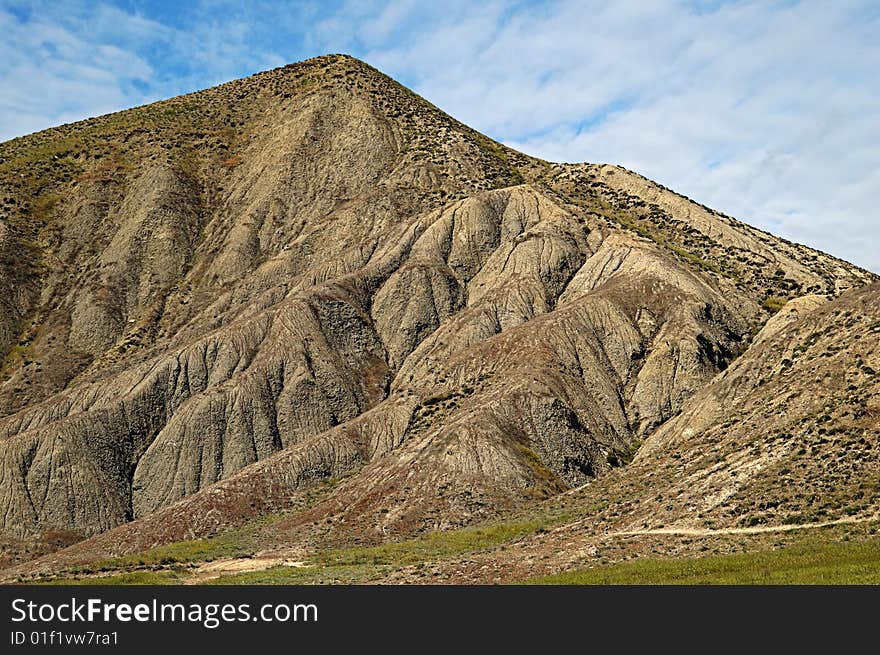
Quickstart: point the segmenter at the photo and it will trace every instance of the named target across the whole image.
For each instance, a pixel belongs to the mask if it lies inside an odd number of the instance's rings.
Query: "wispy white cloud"
[[[620,163],[704,203],[786,237],[813,245],[880,272],[880,225],[874,199],[880,195],[880,95],[875,84],[880,63],[880,12],[874,3],[727,2],[708,3],[619,1],[615,3],[562,0],[548,3],[483,4],[475,11],[470,3],[453,4],[428,17],[416,10],[394,12],[401,25],[383,29],[401,36],[394,43],[375,38],[367,22],[336,22],[337,35],[385,71],[411,81],[419,92],[460,119],[520,150],[553,160]]]
[[[174,12],[141,12],[104,3],[72,1],[45,3],[26,20],[0,8],[0,29],[7,37],[0,45],[0,138],[194,89],[323,52],[349,51],[406,83],[461,120],[521,150],[553,160],[620,163],[704,203],[794,240],[805,242],[880,272],[880,229],[874,199],[880,195],[880,97],[875,80],[880,63],[880,9],[871,0],[827,3],[751,1],[707,2],[619,0],[611,3],[577,0],[420,3],[413,0],[345,0],[338,3],[207,0],[181,6]]]
[[[242,12],[235,3],[207,0],[187,7],[187,24],[168,23],[109,4],[82,0],[11,2],[0,9],[0,100],[0,141],[64,122],[86,118],[180,94],[290,62],[271,47],[259,37],[254,18],[263,4],[267,15],[274,11],[279,15],[268,25],[283,30],[294,12],[280,12],[269,3],[253,2]]]
[[[72,19],[66,26],[36,11],[25,21],[10,12],[0,9],[0,32],[5,36],[0,42],[0,138],[8,138],[52,125],[112,111],[158,98],[145,91],[156,72],[148,60],[134,52],[108,42],[96,41],[93,36],[101,30],[100,25],[86,25]],[[117,23],[119,33],[126,29],[126,23]]]

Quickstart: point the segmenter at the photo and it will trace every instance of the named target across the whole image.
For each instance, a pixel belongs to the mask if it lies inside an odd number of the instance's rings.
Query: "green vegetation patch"
[[[160,547],[141,553],[112,559],[92,564],[91,568],[117,570],[131,567],[142,566],[171,565],[169,564],[209,561],[219,558],[236,558],[252,556],[254,551],[242,538],[238,531],[232,531],[209,539],[179,542]]]
[[[340,549],[327,551],[314,556],[311,563],[328,566],[345,566],[369,564],[374,565],[407,565],[445,558],[488,549],[513,541],[523,536],[546,529],[542,521],[516,523],[501,523],[493,525],[448,531],[437,531],[420,538],[370,547]]]
[[[788,300],[789,299],[777,296],[771,296],[762,301],[762,307],[768,311],[775,313],[787,304]]]
[[[683,585],[820,584],[825,585],[880,584],[880,539],[875,538],[864,542],[846,542],[822,544],[811,542],[769,551],[688,559],[651,559],[634,561],[608,566],[581,570],[528,580],[525,584],[574,585],[626,585],[637,584],[658,585],[662,584]]]
[[[59,578],[42,581],[35,581],[36,584],[53,585],[169,585],[178,584],[183,580],[183,576],[178,572],[174,571],[134,571],[117,575],[64,578]]]
[[[205,581],[205,584],[214,585],[296,585],[319,584],[353,584],[364,583],[381,577],[393,568],[386,566],[356,565],[358,566],[309,567],[278,566],[260,571],[247,572],[222,576]]]
[[[252,557],[255,551],[254,535],[259,528],[277,517],[269,516],[243,527],[228,531],[211,538],[173,543],[138,553],[94,562],[69,569],[63,577],[51,578],[47,582],[76,584],[79,576],[121,572],[121,575],[114,575],[113,579],[122,580],[117,584],[154,584],[154,582],[126,582],[122,579],[129,574],[136,576],[143,573],[147,578],[149,573],[165,575],[168,567],[179,568],[174,577],[169,579],[167,583],[172,584],[185,572],[181,565],[212,561],[219,558],[233,558]],[[90,579],[99,580],[98,576]],[[161,572],[150,569],[161,569]]]

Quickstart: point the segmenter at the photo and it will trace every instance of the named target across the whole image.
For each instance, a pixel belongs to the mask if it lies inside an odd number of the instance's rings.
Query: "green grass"
[[[541,520],[528,520],[520,522],[500,523],[448,531],[437,531],[418,538],[370,547],[360,547],[329,550],[313,555],[308,561],[308,566],[302,568],[281,566],[259,571],[228,575],[207,582],[211,584],[340,584],[363,582],[378,578],[395,568],[451,559],[468,554],[502,547],[524,536],[546,530],[552,522]],[[564,515],[560,515],[555,522],[561,521]]]
[[[599,511],[600,505],[584,508],[563,506],[532,508],[520,514],[517,519],[505,522],[495,522],[454,530],[433,532],[417,538],[377,546],[336,549],[314,554],[303,568],[281,566],[259,571],[225,575],[205,583],[212,584],[320,584],[370,581],[395,568],[454,558],[476,552],[502,548],[524,536],[545,531],[590,512]],[[249,557],[262,548],[259,534],[284,515],[265,515],[241,527],[208,539],[173,543],[135,554],[85,564],[37,581],[44,584],[81,584],[90,579],[112,581],[106,584],[153,584],[137,582],[137,576],[157,575],[156,584],[172,584],[181,582],[190,574],[184,566],[222,558]],[[337,481],[331,481],[316,489],[307,506],[314,502],[335,485]]]
[[[873,536],[865,540],[846,541],[851,537],[834,532],[832,528],[823,528],[784,548],[739,554],[688,559],[643,559],[527,580],[527,584],[880,584],[880,538]],[[276,566],[265,570],[226,574],[214,579],[203,580],[203,584],[260,585],[295,584],[348,584],[367,583],[382,579],[395,570],[407,566],[421,570],[422,565],[506,547],[524,536],[540,533],[583,514],[584,507],[571,508],[562,506],[537,516],[521,515],[521,521],[489,524],[443,532],[434,532],[418,538],[371,547],[344,548],[315,553],[304,567]],[[42,584],[180,584],[193,575],[187,565],[220,557],[248,557],[255,545],[250,537],[261,522],[206,540],[176,543],[139,554],[96,563],[68,571],[59,577],[36,581]],[[425,568],[425,582],[430,582],[429,568]]]
[[[519,538],[545,529],[543,521],[527,521],[519,523],[501,523],[487,526],[432,533],[420,538],[376,546],[329,550],[312,556],[305,568],[278,566],[266,570],[227,575],[207,582],[211,584],[306,584],[363,582],[379,576],[392,568],[451,558],[504,545]],[[136,570],[110,577],[81,578],[84,575],[207,561],[222,557],[247,557],[254,553],[240,532],[230,532],[211,539],[176,543],[137,554],[94,563],[71,570],[65,577],[51,579],[45,582],[60,584],[78,584],[93,580],[106,584],[173,584],[182,580],[186,572]],[[140,582],[141,577],[148,581]]]
[[[406,565],[446,558],[496,547],[524,536],[544,529],[544,523],[540,521],[517,523],[501,523],[493,525],[449,531],[437,531],[416,539],[390,543],[373,547],[339,549],[327,551],[317,555],[312,559],[312,563],[327,566],[377,565]]]
[[[64,578],[52,579],[44,581],[35,581],[35,584],[54,585],[170,585],[179,584],[184,578],[176,571],[135,571],[109,576],[99,576]]]
[[[231,557],[247,557],[253,555],[253,549],[241,540],[238,532],[232,532],[208,539],[173,543],[140,553],[96,562],[77,569],[73,569],[72,573],[119,570],[141,567],[159,566],[183,563],[211,561],[218,558]]]
[[[301,567],[278,566],[260,571],[246,572],[237,574],[223,575],[218,578],[207,580],[204,584],[213,585],[298,585],[321,584],[351,584],[364,583],[381,577],[386,573],[391,571],[393,567],[387,566],[364,565],[320,567]]]
[[[768,311],[775,313],[787,304],[788,300],[789,299],[777,296],[771,296],[762,301],[762,307]]]
[[[279,519],[279,515],[267,514],[239,528],[230,530],[210,538],[190,541],[177,542],[138,553],[94,562],[73,568],[64,573],[64,577],[55,578],[50,580],[60,583],[75,579],[82,574],[121,572],[141,573],[143,569],[148,569],[213,561],[219,558],[240,558],[253,556],[257,548],[255,536],[261,528]]]
[[[395,568],[448,559],[503,546],[524,536],[545,530],[546,523],[542,521],[525,521],[521,522],[504,523],[447,531],[437,531],[418,538],[370,547],[360,547],[329,550],[315,554],[308,561],[308,566],[303,568],[281,566],[259,571],[223,576],[208,583],[213,584],[314,584],[363,582],[374,579]]]
[[[880,538],[862,542],[820,543],[810,542],[771,551],[688,559],[646,559],[590,569],[586,569],[528,580],[525,584],[570,585],[627,585],[638,584],[659,585],[663,584],[678,585],[826,584],[833,585],[862,584],[880,584]]]
[[[178,584],[188,575],[181,565],[214,560],[218,558],[251,557],[255,549],[249,544],[248,533],[243,530],[234,530],[208,539],[173,543],[136,554],[98,561],[72,568],[60,575],[36,580],[37,584],[117,584],[121,585],[154,584]]]

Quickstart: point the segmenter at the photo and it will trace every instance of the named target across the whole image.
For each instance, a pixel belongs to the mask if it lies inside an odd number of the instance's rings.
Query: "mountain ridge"
[[[4,361],[0,386],[0,528],[11,539],[32,539],[53,531],[73,531],[113,550],[101,533],[121,539],[118,554],[213,533],[268,511],[293,512],[285,531],[317,519],[354,541],[373,542],[484,521],[561,494],[623,467],[702,389],[746,352],[769,317],[791,298],[836,296],[877,279],[867,271],[740,223],[617,166],[550,163],[515,152],[459,123],[368,65],[332,54],[169,100],[0,143],[1,280],[10,309],[2,326]],[[308,510],[302,498],[328,479],[341,480]]]

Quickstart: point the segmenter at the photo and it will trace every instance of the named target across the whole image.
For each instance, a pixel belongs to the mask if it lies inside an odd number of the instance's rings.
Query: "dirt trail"
[[[609,536],[625,536],[658,534],[667,535],[698,536],[708,536],[738,534],[754,534],[780,532],[826,527],[836,525],[869,522],[880,519],[880,513],[866,517],[844,517],[832,521],[773,526],[760,526],[737,528],[707,529],[680,527],[648,529],[612,532]]]
[[[182,583],[188,585],[201,584],[225,575],[266,570],[278,566],[301,567],[307,566],[305,562],[286,558],[260,555],[250,558],[226,558],[200,564]]]

